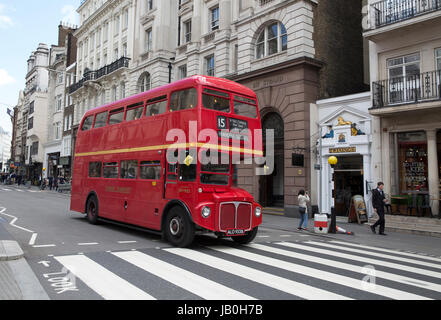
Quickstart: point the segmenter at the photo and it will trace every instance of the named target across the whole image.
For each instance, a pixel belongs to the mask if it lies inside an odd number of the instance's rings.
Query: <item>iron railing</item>
[[[428,13],[439,10],[441,10],[441,0],[382,0],[371,5],[375,21],[375,27],[380,27],[413,18],[413,17]]]
[[[396,105],[418,103],[437,100],[441,100],[441,70],[434,71],[401,77],[397,77],[385,80],[378,81],[372,83],[373,97],[373,108],[377,108],[388,107]]]
[[[126,57],[122,57],[114,62],[99,69],[95,71],[89,71],[84,74],[82,79],[69,87],[69,94],[73,93],[82,87],[86,81],[91,81],[100,79],[102,77],[122,68],[128,68],[130,59]]]

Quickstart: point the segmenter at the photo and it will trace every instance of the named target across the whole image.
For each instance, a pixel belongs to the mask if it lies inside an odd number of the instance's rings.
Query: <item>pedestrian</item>
[[[371,229],[374,234],[376,234],[376,227],[379,226],[379,234],[382,235],[387,235],[384,233],[385,227],[385,212],[384,207],[387,201],[384,191],[383,192],[384,187],[384,183],[382,182],[378,182],[377,187],[376,189],[372,190],[372,203],[374,210],[378,215],[379,219],[375,224],[371,226]]]
[[[53,177],[50,177],[48,178],[49,182],[49,189],[52,190],[53,182]]]
[[[299,191],[298,200],[299,206],[299,210],[301,217],[299,225],[298,230],[307,230],[308,222],[308,212],[307,203],[311,201],[309,197],[308,192],[303,189]]]

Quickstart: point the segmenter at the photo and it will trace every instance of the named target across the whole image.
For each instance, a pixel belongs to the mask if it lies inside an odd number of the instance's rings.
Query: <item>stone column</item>
[[[427,137],[428,157],[428,182],[430,198],[439,199],[440,195],[439,180],[439,170],[438,166],[437,145],[437,133],[435,129],[430,130],[426,130]],[[439,215],[439,201],[431,201],[432,215]]]

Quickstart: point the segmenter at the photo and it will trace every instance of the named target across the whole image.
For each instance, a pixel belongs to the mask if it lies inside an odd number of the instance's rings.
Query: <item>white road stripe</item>
[[[150,273],[199,296],[204,299],[211,300],[256,300],[254,298],[242,293],[190,272],[138,251],[133,251],[129,252],[111,253],[114,255]]]
[[[248,247],[284,256],[298,259],[319,264],[353,272],[358,273],[363,277],[367,275],[363,270],[363,267],[351,264],[318,257],[311,255],[302,254],[300,253],[259,244],[246,245]],[[375,275],[376,277],[404,284],[426,289],[434,291],[441,292],[441,285],[434,284],[430,282],[423,281],[408,277],[398,275],[394,273],[390,273],[382,271],[375,270]],[[294,244],[286,243],[277,243],[280,245],[296,248]]]
[[[28,190],[28,192],[35,193],[39,192],[38,191]]]
[[[441,269],[441,264],[437,264],[406,258],[388,255],[388,254],[377,253],[375,252],[358,249],[347,247],[343,247],[323,242],[309,241],[306,243],[334,249],[339,249],[345,251],[357,253],[364,254],[376,257],[394,260],[402,262],[405,262],[431,268]],[[441,272],[438,276],[441,277]]]
[[[33,233],[29,242],[29,245],[33,246],[35,244],[36,240],[38,234],[37,233]]]
[[[12,190],[4,188],[2,188],[2,190],[7,191],[12,191]]]
[[[379,285],[371,286],[367,285],[360,279],[356,279],[309,267],[302,265],[296,264],[258,254],[253,253],[242,250],[226,247],[215,247],[214,250],[256,262],[271,266],[273,266],[292,272],[305,275],[310,277],[335,283],[352,288],[368,292],[385,297],[398,300],[433,300],[428,298],[403,291],[394,289]]]
[[[137,241],[118,241],[119,244],[128,244],[137,243]]]
[[[304,250],[321,254],[324,254],[356,261],[362,262],[364,263],[377,265],[420,274],[434,277],[439,278],[438,273],[420,269],[398,264],[387,262],[386,261],[368,258],[347,254],[337,252],[329,250],[321,249],[304,245],[285,242],[283,243],[276,243],[276,244],[298,249]],[[430,282],[423,281],[415,279],[414,281],[412,278],[412,282],[406,283],[409,284],[418,283],[422,284],[423,283],[430,284]],[[334,266],[338,262],[333,260],[330,266]],[[401,278],[409,278],[405,276],[398,276]],[[439,288],[439,285],[433,284],[438,288]],[[439,292],[439,289],[435,290]],[[376,272],[379,273],[378,269]]]
[[[425,256],[418,254],[399,251],[394,250],[390,249],[379,248],[370,246],[356,244],[352,243],[348,243],[339,241],[329,241],[332,243],[361,248],[369,249],[384,252],[394,253],[400,255],[412,257],[416,258],[420,258],[441,263],[441,257],[437,258],[438,257],[433,257]]]
[[[19,192],[25,192],[23,190],[17,189],[15,190]]]
[[[264,285],[305,299],[318,300],[351,300],[353,299],[324,290],[300,283],[271,274],[222,259],[203,253],[188,249],[183,249],[173,248],[164,250],[177,255],[209,266],[235,275]]]
[[[47,245],[33,245],[33,248],[43,248],[52,247],[56,247],[56,245],[54,244],[51,244]]]
[[[94,242],[92,243],[78,243],[79,246],[86,246],[97,245],[100,243]]]
[[[63,265],[86,284],[89,287],[105,299],[110,300],[155,300],[155,298],[123,279],[108,270],[87,257],[82,255],[55,257],[55,259]]]

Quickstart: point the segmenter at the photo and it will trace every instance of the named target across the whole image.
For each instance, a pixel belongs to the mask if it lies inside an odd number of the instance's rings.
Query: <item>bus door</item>
[[[165,175],[164,196],[165,199],[177,199],[178,197],[178,191],[177,193],[178,187],[178,164],[173,164],[169,162],[167,158],[167,153],[165,156],[165,166],[166,170]]]
[[[196,151],[191,153],[187,150],[179,150],[179,163],[175,164],[171,164],[166,160],[166,172],[165,195],[165,199],[178,199],[188,203],[193,199],[196,192],[196,187],[195,183],[197,175],[197,160]]]

